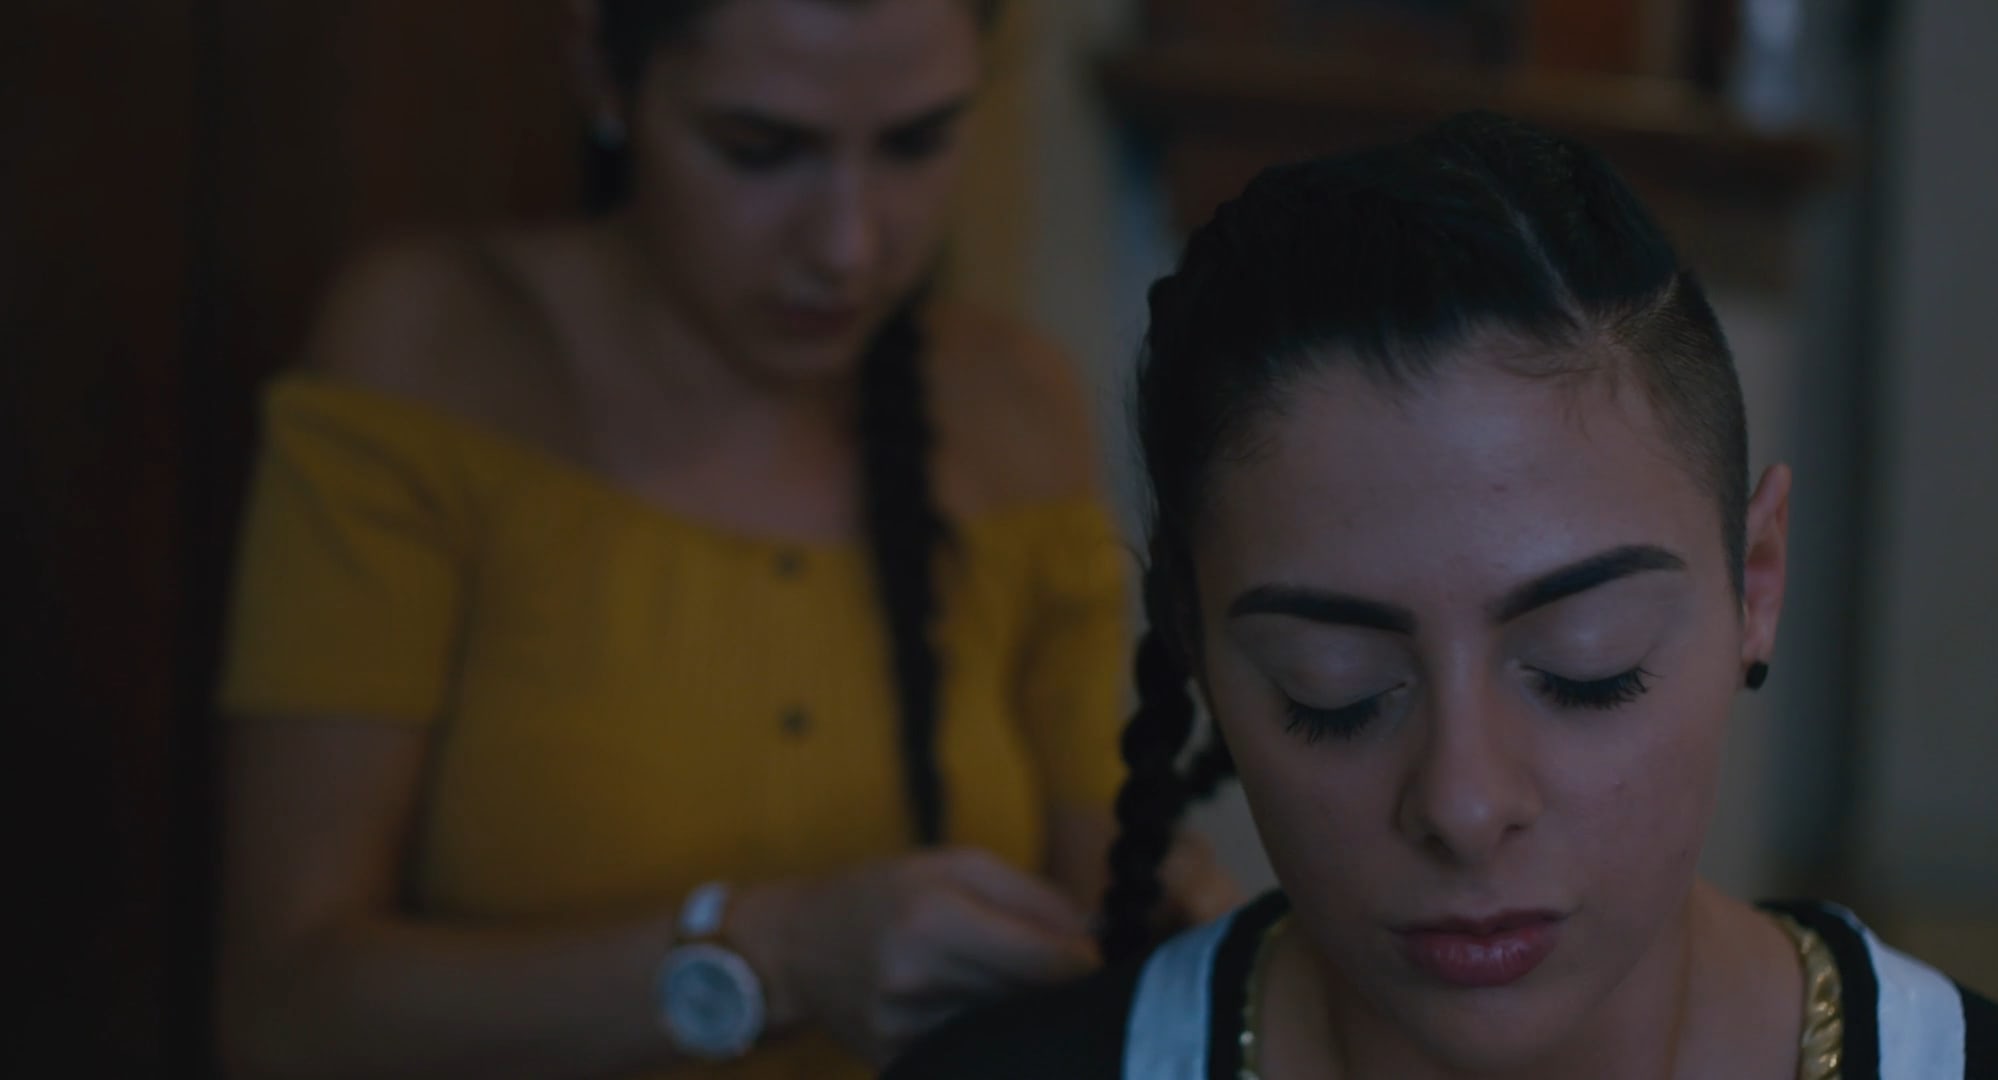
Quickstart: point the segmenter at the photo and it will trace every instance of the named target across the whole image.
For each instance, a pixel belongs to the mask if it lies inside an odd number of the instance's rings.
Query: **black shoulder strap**
[[[1764,910],[1784,915],[1817,934],[1830,950],[1839,972],[1843,1013],[1842,1080],[1880,1080],[1879,985],[1868,948],[1862,935],[1838,913],[1819,903],[1807,901],[1786,901],[1761,904]]]
[[[1208,1077],[1235,1080],[1242,1066],[1240,1037],[1252,970],[1267,931],[1290,910],[1286,895],[1273,890],[1238,912],[1226,938],[1217,950],[1213,967],[1210,999],[1213,1005],[1209,1018]]]
[[[1998,1007],[1993,1001],[1965,988],[1958,986],[1964,1004],[1966,1080],[1998,1080]]]

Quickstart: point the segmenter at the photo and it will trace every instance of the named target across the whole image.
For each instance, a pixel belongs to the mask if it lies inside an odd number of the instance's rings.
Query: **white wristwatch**
[[[744,958],[718,941],[730,893],[726,884],[710,883],[694,890],[684,902],[678,921],[678,944],[667,955],[658,976],[657,993],[660,1021],[677,1050],[686,1056],[709,1062],[729,1061],[747,1054],[761,1035],[765,1025],[765,998],[760,980]]]

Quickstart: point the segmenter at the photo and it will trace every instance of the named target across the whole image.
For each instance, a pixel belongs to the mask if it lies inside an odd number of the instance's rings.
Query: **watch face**
[[[677,1047],[687,1055],[710,1059],[727,1059],[745,1054],[760,1033],[763,1022],[761,990],[754,974],[740,957],[725,949],[707,945],[691,945],[672,951],[660,976],[660,992],[665,1024]]]

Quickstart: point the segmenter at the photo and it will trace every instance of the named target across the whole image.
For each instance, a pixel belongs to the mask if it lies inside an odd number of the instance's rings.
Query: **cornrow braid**
[[[1162,584],[1164,572],[1156,560],[1145,584],[1151,626],[1139,645],[1134,668],[1140,703],[1122,735],[1121,748],[1128,774],[1114,805],[1119,832],[1110,851],[1111,880],[1104,899],[1099,944],[1111,964],[1144,954],[1154,943],[1153,917],[1164,894],[1159,869],[1171,848],[1178,824],[1190,804],[1209,795],[1233,772],[1233,762],[1216,729],[1212,742],[1197,754],[1184,773],[1177,764],[1195,729],[1196,711],[1190,688],[1191,674],[1164,621]]]
[[[942,666],[931,635],[938,606],[934,566],[937,553],[948,539],[948,529],[934,501],[929,475],[933,435],[926,408],[920,361],[923,345],[917,302],[902,308],[878,333],[862,362],[859,413],[863,509],[877,594],[886,619],[901,726],[904,777],[917,843],[938,845],[946,834],[945,793],[936,760]]]

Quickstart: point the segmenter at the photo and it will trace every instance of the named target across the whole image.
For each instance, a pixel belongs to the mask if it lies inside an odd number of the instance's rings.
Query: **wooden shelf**
[[[1760,130],[1739,119],[1717,98],[1674,81],[1518,70],[1386,65],[1318,48],[1295,48],[1246,42],[1186,43],[1144,45],[1102,58],[1098,74],[1107,97],[1126,119],[1163,142],[1176,209],[1184,224],[1202,220],[1263,164],[1406,136],[1454,112],[1486,108],[1586,140],[1603,152],[1644,194],[1669,206],[1696,204],[1735,213],[1786,209],[1839,175],[1846,148],[1821,132]]]

